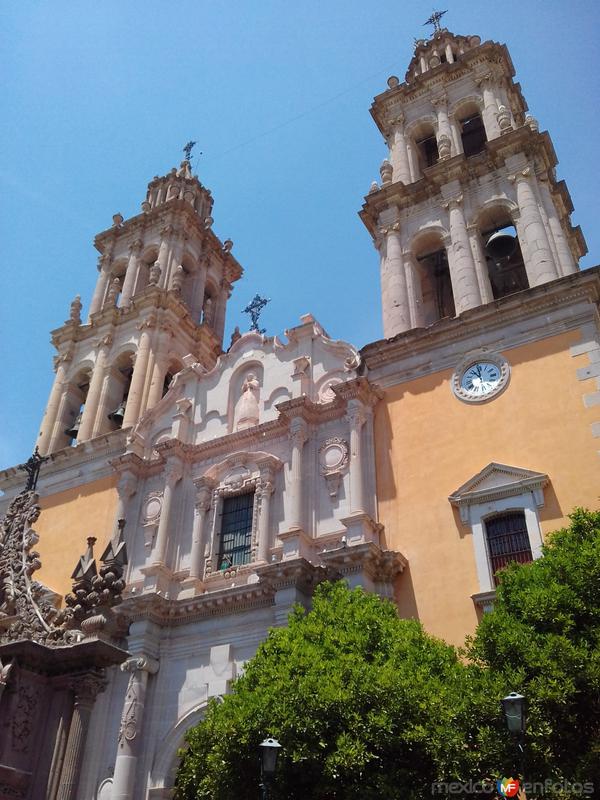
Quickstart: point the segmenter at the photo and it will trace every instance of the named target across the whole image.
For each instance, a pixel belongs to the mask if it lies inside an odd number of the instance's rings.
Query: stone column
[[[533,173],[531,167],[527,167],[508,178],[516,184],[517,200],[520,214],[521,228],[524,233],[527,249],[527,258],[524,260],[530,286],[533,287],[558,278],[558,274],[534,189],[532,185]]]
[[[212,491],[208,486],[200,484],[197,488],[195,507],[195,513],[192,534],[192,545],[190,559],[190,577],[195,579],[202,580],[204,576],[204,563],[206,547],[206,516],[211,504]]]
[[[103,301],[107,290],[110,279],[111,260],[109,254],[102,254],[99,259],[99,275],[91,302],[89,311],[89,315],[99,312],[102,308]]]
[[[57,357],[56,368],[56,376],[51,391],[42,423],[37,445],[41,454],[44,455],[49,452],[52,435],[61,403],[61,398],[66,389],[64,385],[68,369],[68,365],[72,358],[71,354],[64,354],[61,356]]]
[[[436,111],[437,119],[437,134],[438,152],[440,160],[450,158],[452,154],[452,132],[448,115],[447,104],[447,100],[445,96],[440,96],[431,100]]]
[[[490,302],[494,299],[490,281],[486,258],[482,243],[478,226],[475,224],[470,224],[467,228],[472,253],[474,261],[478,284],[481,297],[481,302],[485,304]]]
[[[446,202],[449,214],[450,244],[448,251],[448,260],[456,313],[458,315],[468,309],[473,308],[481,304],[481,300],[474,261],[462,207],[462,195],[456,195]]]
[[[262,481],[260,489],[260,514],[258,522],[258,561],[268,562],[269,550],[271,545],[270,532],[270,505],[274,487],[272,475],[265,475]]]
[[[106,682],[100,670],[77,678],[73,683],[75,698],[57,795],[57,800],[78,800],[78,787],[87,735],[93,706],[98,693],[104,689]]]
[[[550,232],[554,242],[556,250],[558,271],[560,275],[567,275],[578,271],[578,264],[572,253],[568,243],[567,237],[561,223],[556,206],[548,185],[544,183],[540,185],[540,191],[545,205]]]
[[[167,360],[169,347],[171,339],[170,329],[160,331],[160,337],[156,351],[152,368],[152,375],[148,392],[147,400],[144,410],[152,408],[160,401],[163,395],[164,384],[168,366]]]
[[[153,324],[152,320],[148,320],[141,325],[142,330],[135,358],[135,363],[124,416],[123,425],[123,429],[132,425],[138,420],[142,401],[150,351],[151,335],[150,328]]]
[[[393,169],[393,181],[408,184],[411,182],[411,178],[406,139],[404,132],[404,115],[401,114],[391,120],[390,147],[390,159]]]
[[[117,484],[117,489],[118,493],[116,510],[115,515],[115,525],[120,519],[127,520],[127,509],[129,498],[133,496],[137,489],[137,481],[134,474],[127,471],[121,475]]]
[[[134,292],[139,270],[139,257],[142,247],[142,241],[137,239],[130,245],[129,252],[129,259],[127,267],[120,300],[120,307],[129,307]]]
[[[498,104],[493,84],[493,78],[490,74],[480,79],[478,84],[481,88],[483,105],[482,112],[482,117],[488,141],[500,136],[500,130],[497,119],[498,109]]]
[[[230,283],[224,278],[222,278],[220,292],[216,301],[216,307],[213,325],[213,329],[221,341],[223,339],[224,331],[227,302],[231,295],[232,287]]]
[[[404,265],[409,305],[411,328],[421,327],[424,325],[423,312],[423,303],[420,274],[418,266],[414,255],[410,250],[406,250],[402,253]]]
[[[161,288],[165,288],[169,285],[170,275],[170,258],[171,242],[174,231],[173,225],[167,224],[160,230],[161,238],[157,260],[159,262],[161,269],[160,279],[159,284]]]
[[[390,338],[401,332],[410,329],[411,325],[406,277],[402,253],[401,236],[397,224],[388,229],[384,229],[384,235],[380,244],[380,274],[382,298],[383,322],[384,337]]]
[[[347,419],[350,429],[350,505],[351,513],[365,513],[362,455],[362,428],[366,420],[366,415],[361,403],[355,399],[348,402]]]
[[[111,795],[111,800],[130,800],[134,797],[135,781],[138,760],[143,754],[143,722],[148,676],[157,673],[160,663],[145,655],[139,655],[128,659],[119,668],[130,675],[123,708],[118,738],[118,746]]]
[[[407,143],[407,151],[411,182],[414,182],[418,180],[420,176],[420,169],[418,164],[418,160],[417,156],[415,152],[415,146],[412,141],[408,140]]]
[[[176,485],[182,476],[182,464],[177,460],[173,459],[169,459],[165,469],[165,487],[163,493],[163,499],[153,556],[153,564],[166,565],[165,562],[167,552],[169,528],[171,508]]]
[[[292,448],[288,490],[290,494],[290,529],[303,529],[303,448],[308,436],[306,421],[296,416],[291,422],[289,436]]]
[[[112,335],[109,334],[100,339],[97,357],[93,369],[88,392],[83,411],[81,423],[77,438],[78,443],[90,439],[92,435],[107,367],[108,355],[112,342]]]

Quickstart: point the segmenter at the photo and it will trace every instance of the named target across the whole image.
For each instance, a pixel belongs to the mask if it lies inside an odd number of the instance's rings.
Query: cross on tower
[[[39,454],[39,452],[37,445],[34,452],[27,461],[23,464],[18,465],[18,468],[26,472],[27,472],[28,478],[26,486],[24,491],[35,491],[42,463],[48,460],[48,457],[44,457]]]
[[[191,141],[191,140],[184,146],[183,151],[185,155],[185,160],[190,161],[191,153],[191,152],[193,148],[197,143],[196,141]]]
[[[263,334],[266,332],[266,329],[259,328],[258,321],[262,310],[271,299],[259,297],[261,295],[256,294],[252,301],[246,307],[242,312],[249,314],[251,318],[251,323],[250,330]]]
[[[443,15],[447,13],[447,9],[446,11],[434,11],[427,21],[423,25],[434,25],[434,33],[440,32],[441,28],[440,21]]]

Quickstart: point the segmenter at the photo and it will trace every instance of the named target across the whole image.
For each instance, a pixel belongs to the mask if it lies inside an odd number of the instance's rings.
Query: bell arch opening
[[[420,288],[421,315],[423,325],[427,326],[445,318],[454,317],[456,313],[446,247],[441,234],[437,232],[431,232],[419,238],[413,245],[413,252],[417,263]]]
[[[519,291],[530,288],[522,252],[517,231],[509,211],[506,207],[493,207],[484,211],[479,217],[478,224],[482,246],[486,261],[487,271],[494,301]]]

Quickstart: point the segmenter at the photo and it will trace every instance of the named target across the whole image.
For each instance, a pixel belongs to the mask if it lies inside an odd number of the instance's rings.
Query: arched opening
[[[177,359],[172,359],[169,364],[164,379],[162,393],[161,397],[164,397],[169,389],[174,378],[177,373],[180,372],[183,366]]]
[[[418,166],[421,172],[437,163],[439,156],[436,134],[432,122],[424,122],[413,130],[413,140],[418,160]]]
[[[100,433],[120,429],[123,423],[133,371],[133,353],[128,352],[120,355],[113,365],[109,378],[109,382],[106,406],[106,418],[100,421],[101,426]]]
[[[69,383],[67,390],[66,401],[66,405],[64,415],[60,423],[62,430],[61,434],[57,443],[57,448],[76,444],[84,408],[88,393],[91,376],[91,369],[83,369]]]
[[[492,294],[495,300],[516,292],[529,288],[529,283],[517,232],[507,209],[503,207],[498,207],[487,210],[481,214],[479,220],[479,228]]]
[[[420,293],[422,324],[426,326],[442,319],[456,315],[448,261],[447,251],[440,234],[435,231],[419,238],[414,250],[414,254],[418,265],[418,272],[420,280]]]
[[[144,291],[148,285],[150,269],[157,259],[158,255],[158,251],[157,248],[153,248],[144,252],[138,263],[138,270],[134,290],[134,296]]]
[[[201,324],[205,324],[212,327],[214,326],[216,310],[216,306],[217,290],[211,285],[207,285],[205,288],[202,312]]]
[[[485,150],[487,139],[483,120],[479,109],[475,103],[471,103],[462,107],[456,117],[459,129],[463,151],[466,157],[471,157]]]

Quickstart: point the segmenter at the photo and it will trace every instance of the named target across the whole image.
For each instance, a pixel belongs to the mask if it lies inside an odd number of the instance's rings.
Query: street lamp
[[[525,761],[524,736],[525,732],[525,716],[524,711],[525,697],[515,692],[512,692],[501,700],[501,706],[506,718],[507,726],[509,732],[518,735],[518,742],[520,769],[521,777],[524,781]]]
[[[259,745],[261,757],[261,784],[263,800],[268,800],[270,785],[274,777],[279,753],[281,746],[277,740],[272,737],[268,737]]]

